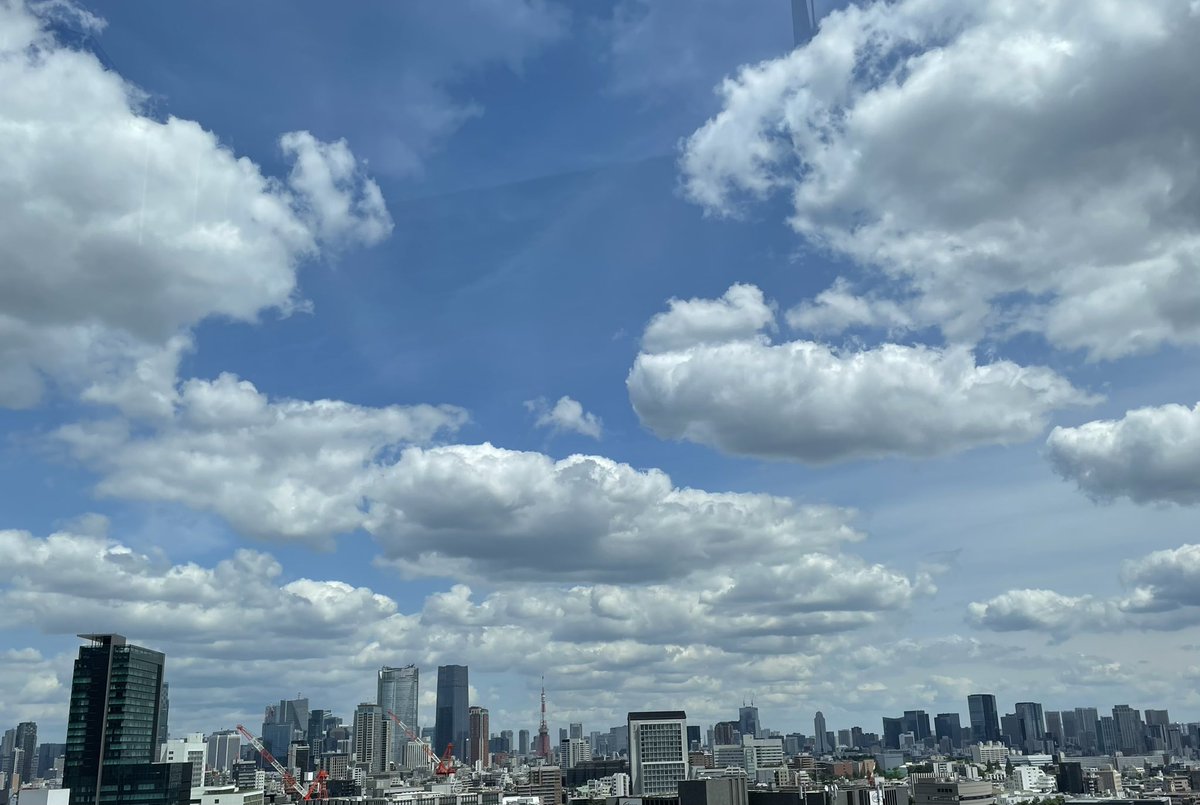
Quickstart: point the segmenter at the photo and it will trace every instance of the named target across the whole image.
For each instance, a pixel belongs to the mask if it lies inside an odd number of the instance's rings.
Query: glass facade
[[[393,713],[411,729],[415,732],[419,730],[418,722],[419,670],[413,664],[402,667],[382,667],[378,673],[377,704],[385,710]],[[396,729],[391,732],[392,750],[392,758],[397,759],[403,758],[403,748],[409,739],[401,729]]]
[[[91,644],[81,647],[74,665],[65,751],[63,787],[70,789],[70,805],[104,805],[141,802],[187,802],[190,791],[190,764],[155,764],[159,736],[165,655],[127,643],[120,635],[83,635]]]
[[[436,754],[441,755],[449,743],[453,743],[455,756],[465,758],[469,736],[468,711],[468,666],[448,665],[438,667],[434,750]]]

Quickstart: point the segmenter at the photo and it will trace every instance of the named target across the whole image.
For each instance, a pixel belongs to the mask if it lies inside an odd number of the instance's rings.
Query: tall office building
[[[359,704],[355,711],[354,728],[353,758],[356,768],[360,768],[367,774],[374,774],[389,770],[389,765],[392,761],[390,739],[391,720],[379,705],[369,702]]]
[[[682,711],[629,712],[627,719],[629,742],[629,760],[633,795],[651,796],[676,794],[678,782],[688,780],[689,764],[686,736],[686,714]]]
[[[1078,744],[1084,754],[1093,754],[1098,750],[1099,740],[1099,717],[1097,708],[1091,707],[1075,709],[1075,719],[1078,731]]]
[[[1001,740],[1001,736],[999,719],[995,696],[991,694],[973,694],[968,696],[968,707],[973,740],[977,742],[997,742]]]
[[[962,731],[960,713],[940,713],[935,716],[934,720],[935,736],[939,742],[944,738],[948,739],[951,747],[957,748],[962,746]]]
[[[1020,740],[1019,747],[1030,753],[1043,751],[1044,734],[1045,730],[1043,708],[1040,703],[1032,702],[1018,702],[1013,706],[1019,726]]]
[[[526,729],[521,729],[518,734],[518,754],[523,757],[528,755],[530,750],[530,730]]]
[[[231,771],[234,763],[240,759],[241,735],[235,731],[229,729],[211,734],[206,741],[206,764],[208,768],[226,772]]]
[[[821,711],[816,711],[814,719],[814,753],[819,756],[825,755],[833,749],[827,746],[826,735],[827,730],[825,719]]]
[[[1169,711],[1165,709],[1162,710],[1148,709],[1144,712],[1146,726],[1161,726],[1165,727],[1170,725]]]
[[[419,671],[417,666],[411,664],[403,667],[384,667],[379,670],[377,677],[377,704],[387,712],[394,713],[408,728],[416,732],[418,724]],[[404,755],[404,748],[409,739],[404,730],[396,728],[391,731],[392,757],[400,763]]]
[[[12,769],[13,773],[19,774],[23,784],[33,780],[37,757],[37,724],[33,722],[20,722],[16,728],[14,738],[15,749],[22,751],[21,762]]]
[[[62,787],[70,789],[69,805],[122,805],[135,802],[159,805],[187,805],[191,796],[191,765],[187,763],[153,763],[158,740],[165,656],[159,652],[128,644],[124,636],[112,634],[80,635],[90,643],[80,648],[73,672]]]
[[[900,735],[905,732],[904,725],[905,722],[903,718],[882,717],[883,739],[883,747],[887,749],[900,749]]]
[[[468,742],[466,746],[466,762],[472,765],[479,761],[485,767],[489,765],[489,738],[490,734],[489,711],[485,708],[471,705],[468,709]]]
[[[1046,736],[1054,742],[1055,746],[1060,748],[1065,746],[1065,739],[1062,720],[1062,713],[1055,711],[1048,711],[1045,713],[1046,723]]]
[[[571,722],[569,725],[569,729],[568,738],[573,739],[583,739],[583,726],[581,722]]]
[[[1116,725],[1119,748],[1124,754],[1138,754],[1145,750],[1145,731],[1140,712],[1124,704],[1113,706],[1112,713]]]
[[[1065,710],[1060,712],[1063,745],[1079,746],[1079,730],[1077,716],[1077,712],[1073,710]]]
[[[911,711],[904,711],[903,715],[905,731],[912,733],[915,740],[919,743],[932,735],[929,716],[925,710],[913,710]]]
[[[468,667],[459,665],[446,665],[438,667],[434,745],[434,750],[440,757],[448,744],[453,744],[455,755],[460,758],[466,758],[469,736],[468,709]]]
[[[735,738],[740,733],[739,722],[729,721],[715,723],[713,730],[714,734],[713,745],[734,745],[741,742]]]
[[[757,707],[753,705],[743,705],[739,710],[738,729],[742,736],[747,737],[758,737],[761,730],[761,726],[759,718],[759,711]]]

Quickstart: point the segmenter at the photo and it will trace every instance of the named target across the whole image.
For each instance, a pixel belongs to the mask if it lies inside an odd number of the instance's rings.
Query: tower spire
[[[541,718],[538,733],[536,749],[536,754],[542,758],[549,758],[551,754],[550,745],[549,732],[546,717],[546,697],[544,679],[544,674],[541,678]]]

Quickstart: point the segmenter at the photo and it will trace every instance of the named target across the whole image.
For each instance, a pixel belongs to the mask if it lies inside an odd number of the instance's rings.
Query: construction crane
[[[448,744],[445,752],[441,758],[434,753],[429,744],[422,740],[414,730],[407,725],[392,711],[388,709],[387,713],[404,732],[410,741],[420,742],[429,762],[434,766],[434,774],[441,776],[453,775],[456,770],[453,764],[452,752],[453,744]]]
[[[322,778],[319,788],[315,780],[313,786],[306,790],[284,766],[268,751],[262,741],[247,730],[244,726],[239,724],[236,729],[259,753],[276,772],[283,778],[285,790],[295,793],[303,800],[307,801],[311,799],[314,791],[325,791],[327,797],[327,789]],[[323,770],[320,774],[325,774]]]

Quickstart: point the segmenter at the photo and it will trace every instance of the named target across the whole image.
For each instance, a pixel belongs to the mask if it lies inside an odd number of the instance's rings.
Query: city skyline
[[[1174,724],[1200,724],[1200,718],[1170,717],[1171,712],[1183,712],[1177,706],[1162,702],[1152,703],[1163,707],[1150,707],[1143,703],[1120,702],[1097,708],[1095,704],[1054,707],[1043,702],[1017,701],[1006,707],[991,693],[980,692],[967,695],[961,707],[937,710],[925,708],[909,709],[897,718],[882,712],[876,720],[829,723],[821,710],[816,711],[809,723],[826,726],[825,734],[876,733],[887,748],[888,720],[898,723],[900,732],[913,735],[917,739],[942,734],[942,716],[954,716],[953,729],[972,728],[970,743],[999,741],[1008,742],[1013,733],[1023,736],[1010,746],[1025,750],[1024,737],[1030,723],[1042,725],[1036,730],[1038,739],[1054,734],[1062,734],[1064,719],[1070,719],[1067,733],[1079,730],[1080,734],[1106,719],[1114,721],[1114,741],[1128,740],[1128,726],[1121,727],[1118,712],[1133,713],[1148,726]],[[720,721],[729,722],[744,738],[771,733],[781,736],[800,734],[809,738],[815,754],[831,753],[837,744],[830,744],[813,729],[805,729],[803,724],[776,724],[762,721],[759,707],[743,701],[740,707],[731,702],[728,710],[713,720],[690,719],[688,724],[702,730],[711,730]],[[271,746],[270,728],[274,724],[288,724],[289,728],[304,732],[300,725],[308,722],[310,700],[306,695],[293,699],[272,700],[265,707],[270,721],[264,722],[261,737]],[[476,710],[482,713],[482,724],[491,726],[482,737],[494,737],[503,733],[527,732],[535,736],[537,727],[498,723],[489,719],[490,706],[468,694],[468,699],[458,704],[467,706],[467,726],[462,736],[475,736]],[[377,701],[384,687],[380,682],[387,672],[403,671],[408,679],[419,675],[419,667],[408,665],[401,667],[382,666],[376,673],[377,698],[340,710],[336,707],[312,711],[335,716],[345,712],[352,716],[362,707],[374,707],[382,719],[388,719],[388,708]],[[606,731],[614,727],[603,720],[587,724],[572,720],[560,725],[550,718],[551,732],[582,738],[599,724]],[[973,708],[976,700],[991,701],[996,716],[995,733],[989,732],[987,718],[983,719],[983,733],[975,732]],[[445,676],[447,691],[474,690],[473,686],[463,686],[466,666],[449,665]],[[231,727],[210,724],[199,728],[174,729],[174,736],[196,733],[232,733]],[[398,729],[394,732],[389,718],[385,729],[389,743],[398,736],[397,746],[406,740]],[[410,725],[420,732],[435,730],[435,723],[421,724],[419,719]],[[474,737],[468,737],[461,745],[469,747],[476,746]],[[39,728],[36,722],[29,722],[35,737]],[[1001,728],[1006,721],[1012,722],[1006,731]],[[731,721],[726,718],[731,712],[738,716]],[[1003,715],[1005,709],[1014,710],[1011,714]],[[159,748],[165,738],[159,734]],[[437,744],[437,737],[430,736],[432,743]],[[164,722],[159,721],[155,728],[159,730]],[[43,740],[51,737],[43,730]],[[460,750],[456,747],[455,755],[461,758]],[[253,721],[248,716],[238,721]],[[557,748],[557,742],[551,741],[552,748]]]
[[[38,724],[41,742],[65,733],[77,633],[118,633],[171,657],[160,707],[176,731],[263,726],[262,707],[301,695],[346,717],[378,696],[379,668],[419,666],[418,726],[436,726],[438,666],[470,667],[467,695],[498,729],[537,729],[543,676],[552,726],[621,724],[628,713],[681,709],[702,725],[739,718],[737,702],[754,701],[762,727],[809,731],[819,710],[832,733],[855,725],[901,735],[910,712],[961,714],[969,693],[992,692],[1016,733],[1052,712],[1125,703],[1200,718],[1200,518],[1200,271],[1198,135],[1200,16],[1181,0],[1100,1],[1085,14],[1070,0],[790,2],[643,0],[500,0],[459,15],[449,3],[344,4],[48,2],[0,2],[0,561],[0,720]]]

